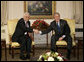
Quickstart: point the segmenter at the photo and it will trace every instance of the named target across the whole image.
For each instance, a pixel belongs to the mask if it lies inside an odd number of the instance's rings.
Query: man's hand
[[[35,29],[32,30],[37,34],[39,34],[39,30]]]
[[[60,37],[58,41],[64,40],[63,39],[63,37]]]

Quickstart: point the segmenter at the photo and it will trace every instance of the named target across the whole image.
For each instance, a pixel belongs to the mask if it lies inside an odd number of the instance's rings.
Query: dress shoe
[[[24,60],[28,59],[24,56],[20,56],[20,59]]]
[[[27,54],[26,57],[28,59],[30,59],[30,54]]]
[[[67,56],[67,59],[70,60],[70,56]]]

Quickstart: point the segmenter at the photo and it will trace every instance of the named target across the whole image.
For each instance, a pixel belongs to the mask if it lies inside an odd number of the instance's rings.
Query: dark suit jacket
[[[12,41],[15,42],[17,42],[20,37],[24,36],[24,33],[27,32],[33,32],[33,30],[30,26],[30,21],[27,22],[29,26],[28,29],[25,25],[25,23],[23,18],[21,18],[18,22],[16,26],[16,28],[14,33],[12,37]],[[27,33],[27,35],[28,35],[28,34]]]
[[[61,32],[59,34],[57,27],[57,25],[55,20],[51,22],[51,23],[48,29],[43,31],[42,30],[42,34],[46,34],[50,32],[52,30],[56,31],[55,32],[55,35],[59,36],[58,35],[60,36],[65,35],[67,36],[70,35],[70,29],[68,23],[67,25],[67,21],[60,19],[60,26]]]

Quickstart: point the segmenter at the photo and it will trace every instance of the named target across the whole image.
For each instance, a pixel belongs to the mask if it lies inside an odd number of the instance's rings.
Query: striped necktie
[[[27,28],[29,27],[27,21],[25,24]]]
[[[61,31],[60,28],[59,24],[57,22],[57,27],[59,33]]]

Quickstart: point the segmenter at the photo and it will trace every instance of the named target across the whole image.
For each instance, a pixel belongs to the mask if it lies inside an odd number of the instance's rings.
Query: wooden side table
[[[2,56],[2,48],[5,48],[5,59],[7,62],[7,52],[6,45],[6,41],[5,40],[1,40],[1,58]]]
[[[79,61],[79,52],[80,46],[79,48],[81,41],[82,43],[83,39],[82,37],[76,37],[77,42],[78,40],[77,49],[77,54],[78,54],[77,58]],[[82,45],[81,45],[82,47],[84,46]]]

